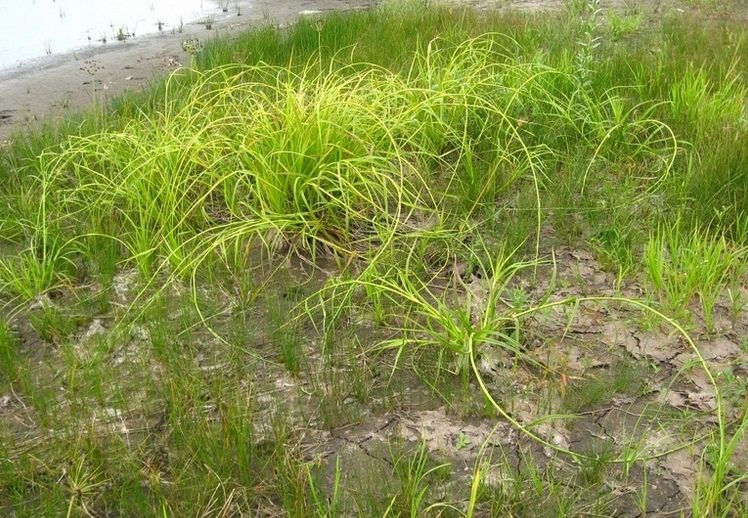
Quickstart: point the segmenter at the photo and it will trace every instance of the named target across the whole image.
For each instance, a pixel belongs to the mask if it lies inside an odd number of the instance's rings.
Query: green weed
[[[22,366],[22,357],[19,352],[17,339],[16,335],[5,320],[0,320],[0,383],[4,386],[9,385],[15,382],[20,374],[20,370]]]
[[[565,392],[563,403],[565,408],[573,413],[588,410],[592,407],[603,404],[616,395],[628,395],[635,396],[639,394],[644,387],[644,382],[640,366],[622,361],[619,365],[612,365],[609,372],[597,374],[592,373],[584,379],[572,382]]]
[[[703,312],[707,328],[713,330],[713,311],[717,298],[731,284],[731,279],[740,277],[743,273],[742,262],[742,250],[729,244],[723,235],[712,236],[696,229],[686,234],[682,229],[680,222],[676,220],[675,224],[661,226],[657,234],[651,236],[645,252],[646,273],[655,290],[659,293],[661,301],[670,312],[687,312],[690,302],[698,296]]]

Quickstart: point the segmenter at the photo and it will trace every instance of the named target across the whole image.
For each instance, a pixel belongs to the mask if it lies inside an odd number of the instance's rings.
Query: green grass
[[[644,21],[640,12],[601,13],[596,2],[568,4],[566,12],[534,14],[393,2],[367,10],[303,19],[281,30],[268,24],[196,48],[190,67],[177,71],[142,94],[121,97],[78,117],[14,136],[0,159],[0,511],[20,516],[235,516],[245,513],[298,516],[472,516],[609,514],[620,508],[650,512],[647,494],[670,455],[687,450],[698,469],[690,503],[694,514],[728,516],[745,511],[743,464],[747,418],[740,381],[746,350],[710,351],[744,330],[748,215],[745,30],[723,21],[695,22],[686,16]],[[608,436],[581,446],[569,439],[612,408],[634,420],[605,426]],[[650,344],[660,330],[678,343],[663,353]],[[677,395],[697,402],[674,409],[664,404]],[[439,414],[442,422],[416,421]]]

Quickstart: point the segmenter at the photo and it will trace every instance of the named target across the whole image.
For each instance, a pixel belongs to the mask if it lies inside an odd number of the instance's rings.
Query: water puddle
[[[160,32],[177,32],[185,24],[205,19],[221,20],[249,8],[249,3],[244,0],[110,0],[104,2],[99,0],[23,0],[3,3],[3,15],[7,22],[0,34],[0,70],[23,66],[32,60],[79,49],[103,45],[117,44],[130,38]]]

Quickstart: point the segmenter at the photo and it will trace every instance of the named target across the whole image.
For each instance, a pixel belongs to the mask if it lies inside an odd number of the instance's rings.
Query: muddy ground
[[[687,337],[634,303],[619,299],[641,300],[648,292],[638,278],[621,283],[589,252],[560,247],[544,256],[549,260],[535,273],[525,272],[514,280],[504,299],[521,296],[528,307],[544,302],[548,309],[522,316],[517,327],[522,356],[484,346],[476,351],[476,365],[483,384],[501,411],[487,403],[475,376],[451,375],[449,360],[435,385],[428,350],[396,360],[392,354],[373,352],[369,346],[389,336],[391,330],[353,313],[339,331],[361,344],[338,355],[321,352],[320,336],[308,327],[299,328],[303,352],[298,375],[285,367],[267,325],[271,297],[286,297],[287,287],[272,289],[251,307],[246,327],[254,337],[246,346],[252,353],[233,352],[208,332],[192,332],[188,343],[178,340],[168,347],[182,347],[208,385],[217,377],[233,393],[252,400],[252,420],[257,444],[274,443],[279,415],[293,433],[293,445],[306,461],[314,462],[331,492],[338,477],[345,494],[376,501],[399,490],[391,474],[402,458],[424,447],[430,467],[447,464],[447,475],[429,479],[428,501],[466,505],[475,471],[480,468],[484,494],[474,516],[492,516],[489,506],[499,498],[514,498],[545,517],[560,512],[557,500],[537,505],[529,473],[535,472],[564,488],[554,490],[573,503],[573,516],[689,516],[695,482],[710,472],[703,453],[718,419],[715,391],[695,353],[696,347],[724,393],[723,420],[731,423],[745,411],[744,384],[734,382],[748,377],[748,311],[736,316],[725,296],[716,304],[714,329],[707,332],[696,303]],[[56,336],[42,336],[33,321],[38,305],[16,319],[15,328],[23,337],[22,349],[34,358],[34,377],[65,378],[64,358],[74,355],[81,366],[101,357],[101,338],[115,337],[104,361],[114,379],[112,399],[127,394],[128,403],[109,406],[90,396],[76,395],[61,385],[57,397],[61,418],[77,406],[90,408],[92,428],[102,435],[151,436],[154,444],[168,439],[168,402],[149,393],[163,384],[164,360],[158,356],[155,333],[181,335],[179,320],[185,316],[184,301],[167,310],[167,323],[138,323],[121,335],[117,308],[129,307],[139,292],[137,271],[124,271],[116,276],[108,311],[87,319],[75,331],[72,346],[62,346]],[[0,395],[0,417],[13,431],[18,451],[39,443],[52,431],[39,429],[39,417],[26,397],[11,392]],[[288,314],[301,296],[309,295],[331,274],[300,264],[289,268],[290,280],[308,279],[298,293],[282,304]],[[473,308],[478,311],[489,282],[477,274],[456,285],[457,301],[470,294]],[[222,395],[205,392],[196,409],[212,421],[221,422]],[[207,289],[203,295],[220,306],[218,314],[236,314],[236,300]],[[738,442],[732,466],[736,473],[748,473],[748,440]],[[270,500],[255,516],[278,516],[283,512]],[[63,309],[72,301],[63,296],[44,304]],[[227,321],[210,322],[221,335],[229,336]],[[361,509],[345,495],[342,508]],[[168,289],[184,294],[189,288],[175,285]],[[549,415],[566,414],[564,418],[544,420]],[[583,455],[575,459],[568,451]]]
[[[167,27],[162,33],[131,38],[124,41],[115,41],[74,52],[40,58],[19,68],[0,70],[0,142],[7,139],[13,130],[26,128],[45,118],[62,118],[75,111],[92,105],[94,92],[99,102],[126,91],[139,91],[147,87],[154,77],[163,76],[183,65],[189,65],[190,57],[182,48],[181,41],[194,37],[206,40],[214,36],[238,31],[251,25],[266,22],[266,17],[278,24],[289,23],[298,16],[317,12],[366,8],[374,4],[376,0],[261,0],[244,6],[240,17],[217,21],[210,31],[198,21],[185,24],[180,33]],[[86,60],[95,60],[102,68],[93,78],[82,69]],[[95,78],[97,84],[94,90],[92,82]]]

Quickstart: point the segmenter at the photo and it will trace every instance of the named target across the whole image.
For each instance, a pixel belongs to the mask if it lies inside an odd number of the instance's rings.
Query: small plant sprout
[[[241,16],[241,7],[238,0],[235,0],[234,3],[235,8],[237,15],[237,16]]]
[[[729,303],[732,327],[735,327],[740,316],[748,303],[748,297],[745,296],[739,285],[739,281],[733,280],[727,288],[726,293]]]
[[[83,515],[91,515],[87,505],[91,500],[94,500],[97,494],[108,481],[104,479],[101,471],[97,469],[90,471],[86,466],[86,458],[81,456],[69,469],[63,469],[62,475],[59,480],[63,482],[67,494],[68,502],[68,507],[67,516],[73,515],[73,509],[79,509]]]
[[[598,19],[601,12],[599,0],[589,0],[585,2],[574,2],[584,6],[581,8],[582,28],[582,33],[581,37],[577,42],[578,49],[574,64],[575,74],[579,89],[583,90],[589,87],[591,83],[590,77],[594,59],[595,52],[602,42],[598,33],[601,25]]]
[[[204,19],[203,23],[205,27],[207,30],[211,30],[214,22],[214,18],[213,16],[209,16]]]
[[[228,12],[229,6],[229,0],[218,0],[218,4],[222,11],[223,12]]]
[[[159,32],[163,32],[164,25],[165,25],[163,21],[159,20],[156,23],[156,25],[158,29]]]
[[[461,431],[456,439],[455,444],[455,448],[458,450],[462,449],[471,444],[471,440],[467,437],[463,430]]]
[[[131,34],[126,27],[120,27],[117,32],[116,35],[116,39],[119,41],[124,41],[131,37],[132,36]]]

